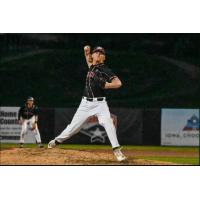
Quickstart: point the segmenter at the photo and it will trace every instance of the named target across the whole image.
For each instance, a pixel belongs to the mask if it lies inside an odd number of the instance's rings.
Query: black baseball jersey
[[[115,79],[116,75],[111,71],[112,70],[103,64],[98,64],[96,65],[91,65],[87,74],[86,81],[85,89],[84,92],[83,96],[91,98],[100,97],[105,97],[105,92],[103,88],[100,85],[98,81],[98,77],[100,76],[104,78],[106,81],[107,82],[111,82],[114,77]]]
[[[25,105],[26,106],[22,106],[19,110],[18,115],[18,119],[19,121],[21,117],[24,119],[29,119],[33,117],[34,116],[38,116],[38,107],[35,105],[34,105],[30,108],[29,108]]]

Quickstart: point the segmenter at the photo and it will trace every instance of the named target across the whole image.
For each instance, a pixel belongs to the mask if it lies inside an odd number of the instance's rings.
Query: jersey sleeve
[[[101,72],[104,77],[105,78],[107,82],[111,82],[115,77],[117,77],[115,73],[113,73],[111,69],[107,67],[103,68],[102,68]]]
[[[37,116],[38,116],[39,112],[39,110],[37,106],[35,106],[34,111],[34,115]]]
[[[18,112],[18,119],[19,121],[22,116],[22,110],[23,108],[21,106]]]

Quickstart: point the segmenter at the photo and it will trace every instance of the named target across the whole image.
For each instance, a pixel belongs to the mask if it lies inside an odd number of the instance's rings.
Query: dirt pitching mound
[[[34,148],[14,148],[12,149],[0,151],[0,164],[3,165],[176,165],[178,164],[167,162],[157,161],[141,159],[137,159],[133,157],[129,157],[127,161],[119,163],[115,159],[113,155],[112,151],[100,151],[102,150],[91,152],[93,151],[81,150],[69,150],[57,148],[53,149],[49,149],[43,148],[44,149]]]

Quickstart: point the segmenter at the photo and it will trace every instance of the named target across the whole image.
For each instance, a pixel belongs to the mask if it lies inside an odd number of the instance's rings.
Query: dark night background
[[[45,107],[67,107],[76,106],[79,104],[83,91],[87,69],[83,52],[83,46],[88,44],[93,47],[98,45],[102,46],[106,49],[107,57],[106,64],[119,76],[123,83],[123,88],[108,93],[109,100],[109,104],[114,107],[153,108],[172,107],[177,108],[181,107],[186,108],[198,108],[200,100],[200,83],[199,79],[200,53],[200,34],[0,34],[0,80],[1,90],[0,101],[2,106],[18,106],[22,104],[26,97],[30,95],[35,97],[39,105]]]

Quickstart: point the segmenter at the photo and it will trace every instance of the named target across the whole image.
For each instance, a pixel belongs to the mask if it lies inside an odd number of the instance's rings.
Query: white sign
[[[162,109],[161,130],[161,145],[178,146],[199,146],[199,109]]]
[[[18,115],[19,107],[0,107],[0,139],[1,143],[19,143],[21,127],[22,126],[18,124]],[[24,140],[25,138],[25,143],[35,143],[35,139],[34,135],[30,132],[28,132],[25,135]]]

